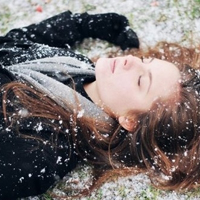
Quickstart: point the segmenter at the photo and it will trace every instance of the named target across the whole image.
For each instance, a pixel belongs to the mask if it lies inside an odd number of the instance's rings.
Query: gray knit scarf
[[[35,87],[39,90],[46,94],[61,106],[67,110],[72,113],[74,112],[75,105],[77,101],[76,98],[78,98],[78,102],[80,102],[81,109],[77,112],[77,117],[87,116],[88,117],[93,117],[95,120],[109,123],[113,125],[115,121],[99,107],[87,99],[77,92],[76,92],[68,86],[58,81],[67,80],[77,74],[86,75],[95,75],[94,71],[94,67],[93,67],[85,62],[72,57],[53,57],[49,58],[40,59],[10,66],[7,69],[20,78],[25,80]],[[56,80],[47,75],[49,74],[47,73],[55,75],[57,80]],[[66,100],[69,106],[66,106]]]

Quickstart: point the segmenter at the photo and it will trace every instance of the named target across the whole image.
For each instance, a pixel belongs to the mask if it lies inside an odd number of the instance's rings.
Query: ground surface
[[[25,26],[42,20],[53,15],[66,10],[71,10],[73,13],[78,12],[100,13],[111,12],[116,12],[124,15],[129,19],[131,27],[136,31],[140,39],[142,48],[148,45],[153,45],[162,40],[173,42],[179,42],[185,45],[190,45],[190,41],[196,41],[198,44],[200,37],[200,0],[162,0],[158,1],[148,0],[8,0],[0,0],[0,35],[4,34],[11,29],[17,27]],[[117,181],[110,182],[105,184],[97,191],[92,193],[91,197],[81,198],[87,200],[132,200],[136,199],[145,200],[171,200],[200,199],[200,191],[190,192],[182,194],[178,194],[174,192],[166,192],[155,189],[151,187],[148,179],[145,175],[139,174],[140,175],[123,178],[121,178]],[[86,54],[90,57],[103,56],[107,56],[108,53],[117,51],[121,56],[124,52],[115,47],[105,42],[95,41],[88,39],[83,44],[78,46],[79,51]],[[76,188],[88,183],[90,168],[85,168],[79,169],[73,173],[71,177],[67,176],[63,182],[53,190],[53,192],[62,194],[69,182],[74,183]],[[48,200],[52,199],[48,193],[40,197],[32,197],[29,199],[44,199]]]

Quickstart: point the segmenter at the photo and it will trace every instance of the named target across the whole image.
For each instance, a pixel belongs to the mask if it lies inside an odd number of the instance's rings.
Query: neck
[[[86,92],[88,95],[96,105],[101,105],[99,96],[97,92],[96,85],[96,81],[93,81],[95,82],[88,83],[84,85],[84,88]]]
[[[115,115],[111,112],[109,108],[105,106],[106,105],[102,102],[100,97],[99,96],[96,85],[96,81],[93,82],[89,83],[88,83],[84,85],[84,88],[86,92],[93,102],[108,114],[112,117],[115,117]]]

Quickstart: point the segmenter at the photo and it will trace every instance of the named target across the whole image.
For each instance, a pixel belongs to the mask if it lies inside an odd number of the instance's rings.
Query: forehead
[[[180,92],[180,83],[181,77],[180,70],[172,63],[165,61],[157,59],[155,59],[154,66],[153,66],[152,67],[152,93],[153,99],[161,99],[165,100],[169,99],[170,100],[178,97],[178,95]],[[153,62],[152,61],[152,66],[153,64]]]

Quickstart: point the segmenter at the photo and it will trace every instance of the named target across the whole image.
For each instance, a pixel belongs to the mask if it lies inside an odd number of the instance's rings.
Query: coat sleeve
[[[137,36],[135,32],[129,27],[129,23],[126,17],[119,15],[115,13],[97,14],[91,15],[87,13],[77,14],[73,14],[69,11],[56,15],[37,24],[33,24],[26,27],[14,29],[10,31],[4,36],[0,37],[0,66],[5,66],[27,61],[46,57],[61,56],[65,56],[78,57],[82,57],[74,52],[68,48],[73,45],[77,42],[81,42],[85,38],[89,38],[89,37],[102,39],[112,43],[119,46],[123,49],[135,47],[138,48],[139,46],[139,41]],[[86,62],[91,62],[85,57],[81,60],[87,60]]]
[[[79,14],[73,14],[69,11],[67,11],[47,19],[37,24],[33,24],[29,26],[12,30],[5,35],[5,36],[0,38],[0,45],[7,44],[14,42],[13,46],[17,44],[23,44],[38,43],[56,47],[67,47],[68,45],[72,46],[77,42],[83,41],[82,40],[89,37],[102,39],[117,45],[124,49],[130,47],[134,47],[138,48],[139,44],[138,38],[136,34],[129,26],[129,22],[125,16],[114,13],[97,14],[91,15],[87,13]]]
[[[43,44],[54,47],[67,47],[73,45],[75,42],[80,41],[83,39],[83,35],[78,31],[77,22],[79,17],[73,17],[72,13],[69,11],[59,14],[40,22],[40,23],[30,25],[25,27],[19,28],[14,29],[8,32],[5,36],[0,38],[0,43],[2,47],[8,46],[12,47],[16,46],[20,46],[29,45],[35,43]]]
[[[57,150],[45,140],[42,143],[38,140],[20,136],[15,133],[11,131],[7,130],[8,131],[1,131],[0,136],[0,199],[5,200],[9,199],[10,200],[25,197],[39,195],[45,192],[57,181],[65,175],[75,167],[76,161],[73,157],[69,157],[69,150],[66,149],[69,148],[68,144],[61,144]],[[50,138],[49,132],[46,138]],[[43,140],[45,134],[43,132]]]

